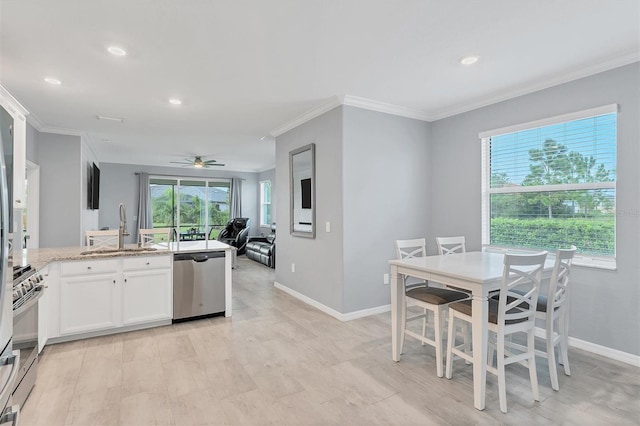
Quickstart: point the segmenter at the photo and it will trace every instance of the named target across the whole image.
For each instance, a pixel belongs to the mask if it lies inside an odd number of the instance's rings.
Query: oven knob
[[[39,282],[44,281],[44,279],[42,275],[40,274],[39,273],[38,278]]]

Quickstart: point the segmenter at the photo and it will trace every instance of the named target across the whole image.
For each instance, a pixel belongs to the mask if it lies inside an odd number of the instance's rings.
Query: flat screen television
[[[301,179],[301,196],[302,202],[301,209],[311,209],[311,178]]]
[[[100,170],[94,162],[89,169],[88,196],[88,209],[99,209],[100,182]]]

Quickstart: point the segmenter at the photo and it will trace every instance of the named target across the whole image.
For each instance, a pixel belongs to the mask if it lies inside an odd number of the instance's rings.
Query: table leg
[[[487,370],[488,331],[488,302],[486,296],[474,295],[472,301],[472,314],[473,364],[474,406],[479,410],[483,410],[485,406],[486,376]]]
[[[391,297],[391,312],[392,334],[392,359],[396,362],[400,360],[400,349],[401,325],[400,317],[403,300],[403,294],[404,289],[403,280],[399,278],[397,268],[397,266],[392,265],[390,269],[390,275],[391,281],[390,285]]]

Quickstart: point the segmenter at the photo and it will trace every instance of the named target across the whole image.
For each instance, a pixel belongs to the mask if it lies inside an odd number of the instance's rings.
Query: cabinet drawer
[[[105,273],[110,273],[118,271],[119,267],[119,263],[118,259],[110,259],[106,260],[87,260],[72,262],[61,262],[61,276],[81,275]]]
[[[137,256],[127,257],[123,258],[123,271],[152,269],[171,268],[171,256],[167,255],[155,255],[153,256]]]

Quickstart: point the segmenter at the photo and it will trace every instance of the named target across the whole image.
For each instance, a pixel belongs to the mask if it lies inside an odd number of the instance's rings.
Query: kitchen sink
[[[84,255],[107,254],[132,253],[140,252],[138,253],[152,252],[157,250],[156,248],[148,247],[134,247],[136,248],[131,248],[117,249],[113,248],[109,249],[100,249],[84,251],[79,254]]]

